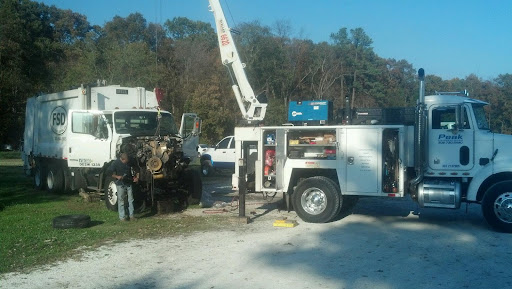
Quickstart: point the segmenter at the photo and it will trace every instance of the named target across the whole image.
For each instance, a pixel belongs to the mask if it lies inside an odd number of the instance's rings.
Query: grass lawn
[[[155,238],[169,236],[197,231],[214,229],[224,225],[223,218],[209,217],[195,217],[178,214],[163,217],[144,215],[136,222],[120,223],[117,212],[108,211],[103,202],[85,203],[77,193],[69,194],[52,194],[33,189],[31,178],[25,177],[19,158],[19,152],[0,152],[0,273],[29,270],[38,265],[47,264],[70,257],[77,256],[85,248],[93,248],[109,242],[119,242],[135,238]],[[54,217],[69,214],[85,214],[91,217],[92,223],[90,227],[82,229],[54,229],[51,224]]]

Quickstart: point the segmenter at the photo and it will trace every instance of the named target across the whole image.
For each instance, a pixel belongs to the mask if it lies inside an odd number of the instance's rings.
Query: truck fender
[[[490,179],[494,176],[505,174],[512,174],[512,159],[508,159],[506,160],[502,160],[498,163],[492,162],[482,168],[482,169],[475,173],[475,177],[472,179],[470,184],[468,188],[467,199],[469,201],[480,201],[487,188],[493,184],[498,181],[502,181],[505,179],[503,177],[497,177],[496,181]],[[488,179],[490,183],[485,185],[486,188],[482,188],[482,186]],[[512,179],[510,178],[504,177],[507,179]],[[479,194],[480,190],[482,192]]]
[[[334,181],[339,188],[339,181],[336,174],[336,170],[332,169],[322,169],[300,168],[293,168],[285,166],[284,170],[283,189],[284,192],[293,193],[294,188],[300,181],[302,179],[319,176],[325,177],[330,179]]]

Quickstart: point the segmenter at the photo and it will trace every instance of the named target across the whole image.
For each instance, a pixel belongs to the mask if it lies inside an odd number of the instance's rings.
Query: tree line
[[[162,88],[165,92],[163,108],[172,112],[178,121],[183,112],[196,112],[203,119],[202,142],[211,144],[232,133],[241,117],[231,87],[230,77],[221,63],[216,34],[210,24],[181,17],[166,20],[163,24],[150,23],[138,12],[124,18],[117,16],[102,26],[91,25],[85,15],[28,0],[1,0],[0,5],[0,143],[18,144],[23,135],[24,119],[26,99],[39,94],[62,91],[84,84],[94,83],[98,80],[106,80],[107,84],[118,84],[124,86],[141,86],[147,89]],[[418,95],[417,69],[406,60],[386,59],[378,56],[373,50],[371,37],[361,28],[341,28],[331,34],[329,41],[316,43],[308,39],[301,39],[291,36],[292,27],[285,21],[276,22],[271,28],[256,21],[241,24],[234,28],[240,33],[234,35],[238,50],[246,65],[246,72],[256,94],[264,93],[269,103],[265,124],[276,125],[287,122],[287,106],[290,100],[329,100],[333,102],[335,111],[342,109],[347,105],[351,107],[387,107],[414,106]],[[468,91],[472,97],[489,102],[488,113],[493,131],[512,134],[512,104],[508,98],[512,93],[512,74],[507,73],[492,80],[483,80],[473,73],[463,79],[457,78],[446,80],[434,75],[426,75],[427,94],[437,91]]]

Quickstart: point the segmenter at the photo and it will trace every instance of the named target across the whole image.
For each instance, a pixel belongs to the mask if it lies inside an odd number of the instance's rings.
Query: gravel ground
[[[83,258],[41,267],[27,274],[9,273],[0,277],[0,288],[294,288],[481,288],[512,288],[512,279],[509,274],[512,267],[512,235],[492,232],[483,219],[478,204],[456,210],[419,209],[411,200],[361,199],[349,216],[327,224],[311,224],[302,222],[294,212],[279,211],[277,204],[281,201],[278,196],[271,201],[259,195],[248,195],[246,213],[252,219],[249,224],[233,222],[232,226],[220,231],[198,233],[156,240],[133,241],[107,246],[85,253]],[[226,177],[205,182],[205,192],[212,192],[210,201],[229,201],[234,197],[229,191],[230,178]],[[239,213],[228,205],[222,214],[214,208],[187,210],[185,214],[208,215],[218,214],[235,218]],[[299,225],[292,228],[274,227],[273,222],[279,218],[297,220]]]

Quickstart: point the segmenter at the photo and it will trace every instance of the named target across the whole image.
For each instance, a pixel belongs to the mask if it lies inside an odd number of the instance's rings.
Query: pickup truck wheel
[[[298,216],[304,221],[312,223],[324,223],[330,221],[339,214],[341,208],[340,193],[339,188],[336,183],[327,177],[318,176],[305,179],[299,183],[292,195],[292,204]]]
[[[46,180],[46,176],[44,168],[37,164],[33,170],[34,180],[34,187],[38,190],[44,190],[45,188]]]
[[[485,194],[482,201],[482,212],[487,222],[494,230],[508,233],[512,233],[512,181],[503,181],[490,187]]]
[[[47,171],[46,178],[46,183],[48,191],[49,191],[53,193],[58,192],[62,192],[64,188],[64,177],[62,169],[57,165],[50,165]]]
[[[213,173],[213,168],[210,160],[204,160],[201,164],[201,172],[203,176],[211,176]]]
[[[105,181],[104,189],[104,193],[105,203],[107,208],[112,211],[118,211],[117,196],[117,187],[115,183],[113,178],[106,178]]]

